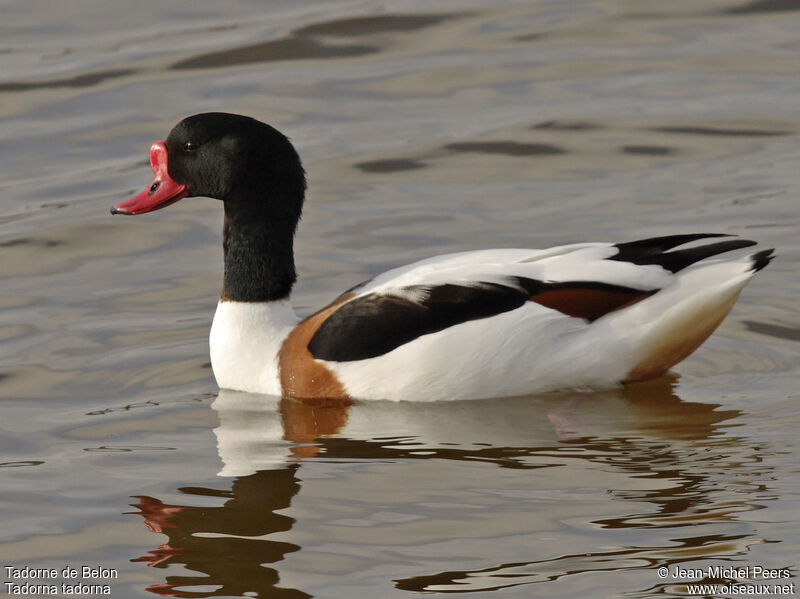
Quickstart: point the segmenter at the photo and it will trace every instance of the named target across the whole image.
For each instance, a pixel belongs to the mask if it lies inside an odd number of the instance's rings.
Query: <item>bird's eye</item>
[[[188,152],[192,152],[198,149],[199,145],[199,144],[189,141],[184,144],[184,150]]]

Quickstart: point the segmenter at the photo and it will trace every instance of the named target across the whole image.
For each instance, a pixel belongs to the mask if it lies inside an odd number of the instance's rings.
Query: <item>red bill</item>
[[[150,163],[155,174],[155,178],[149,187],[134,197],[115,206],[111,210],[111,214],[136,215],[154,211],[170,205],[189,195],[187,187],[172,180],[168,173],[168,152],[164,141],[157,141],[150,147]]]

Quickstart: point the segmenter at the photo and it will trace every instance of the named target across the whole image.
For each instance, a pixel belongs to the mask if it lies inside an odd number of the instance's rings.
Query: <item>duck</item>
[[[112,207],[112,215],[139,215],[159,210],[186,198],[202,196],[223,201],[223,285],[209,335],[211,365],[219,388],[284,397],[315,405],[359,400],[434,401],[517,396],[564,390],[598,390],[659,377],[700,347],[729,313],[747,282],[773,259],[773,248],[743,255],[738,251],[757,242],[722,233],[683,233],[629,241],[573,243],[544,249],[484,249],[440,255],[392,269],[354,286],[308,317],[298,318],[289,299],[297,278],[292,245],[305,200],[306,178],[301,159],[289,139],[276,128],[247,116],[212,111],[187,117],[149,149],[154,180],[143,192]]]

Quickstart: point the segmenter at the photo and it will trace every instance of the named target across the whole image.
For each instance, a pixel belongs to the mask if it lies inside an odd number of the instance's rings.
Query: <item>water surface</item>
[[[0,341],[0,564],[21,567],[104,566],[120,573],[107,583],[116,597],[409,597],[422,592],[457,597],[648,597],[681,595],[686,582],[657,576],[661,566],[755,565],[796,570],[800,545],[797,454],[800,312],[798,203],[800,6],[791,2],[459,1],[225,2],[82,2],[69,4],[5,2],[0,30]],[[243,113],[271,123],[289,135],[304,158],[311,188],[296,244],[300,279],[293,301],[304,315],[352,285],[391,266],[449,251],[494,247],[536,247],[587,240],[621,240],[679,232],[721,232],[753,237],[780,256],[751,283],[718,333],[668,377],[618,390],[465,402],[368,402],[344,408],[312,408],[276,398],[218,391],[210,371],[206,338],[221,281],[220,204],[193,198],[144,218],[111,218],[107,209],[148,184],[147,148],[182,117],[209,109]]]

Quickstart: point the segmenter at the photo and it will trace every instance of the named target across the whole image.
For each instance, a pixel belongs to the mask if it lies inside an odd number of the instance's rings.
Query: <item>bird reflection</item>
[[[147,590],[160,595],[174,597],[240,596],[247,592],[253,596],[291,599],[311,596],[298,590],[279,588],[277,571],[267,566],[283,559],[285,554],[301,549],[298,545],[259,538],[276,532],[290,530],[294,519],[276,512],[289,506],[292,498],[300,488],[295,472],[298,466],[290,465],[285,468],[263,471],[234,479],[229,492],[206,488],[182,488],[178,490],[189,496],[217,496],[225,501],[220,507],[196,507],[189,505],[168,505],[155,498],[141,496],[135,505],[149,530],[167,535],[168,542],[136,560],[158,568],[182,564],[199,575],[167,575],[165,583],[151,586]],[[207,591],[181,590],[199,586],[216,588]]]
[[[735,437],[719,437],[719,424],[740,415],[737,410],[719,410],[717,404],[684,402],[673,393],[674,379],[665,378],[608,392],[455,402],[366,402],[343,406],[310,406],[291,400],[222,391],[213,406],[221,423],[215,430],[223,476],[231,480],[229,491],[200,487],[178,489],[187,496],[187,505],[168,505],[153,497],[139,497],[135,506],[150,530],[167,536],[167,542],[136,560],[158,568],[181,565],[197,575],[167,575],[164,583],[151,586],[150,591],[164,596],[185,597],[241,596],[288,598],[312,596],[301,590],[282,587],[275,564],[302,547],[268,538],[270,534],[291,530],[295,520],[282,513],[301,492],[303,464],[363,460],[461,460],[490,462],[500,467],[526,469],[560,466],[572,458],[560,449],[579,450],[581,459],[632,478],[651,477],[664,483],[656,487],[608,489],[613,499],[651,506],[643,512],[592,522],[602,528],[674,527],[733,517],[737,510],[754,509],[751,504],[716,506],[708,492],[709,482],[688,452],[678,449],[700,444],[716,445],[711,455],[720,460],[745,451]],[[566,555],[556,559],[494,565],[477,571],[429,573],[395,581],[396,588],[415,592],[486,590],[553,579],[573,572],[678,562],[716,551],[726,542],[731,548],[727,553],[741,551],[745,541],[723,535],[715,541],[686,535],[679,552],[673,543],[668,547],[631,548],[627,553]],[[218,507],[191,506],[190,497],[218,498]],[[514,583],[497,585],[512,578]]]

